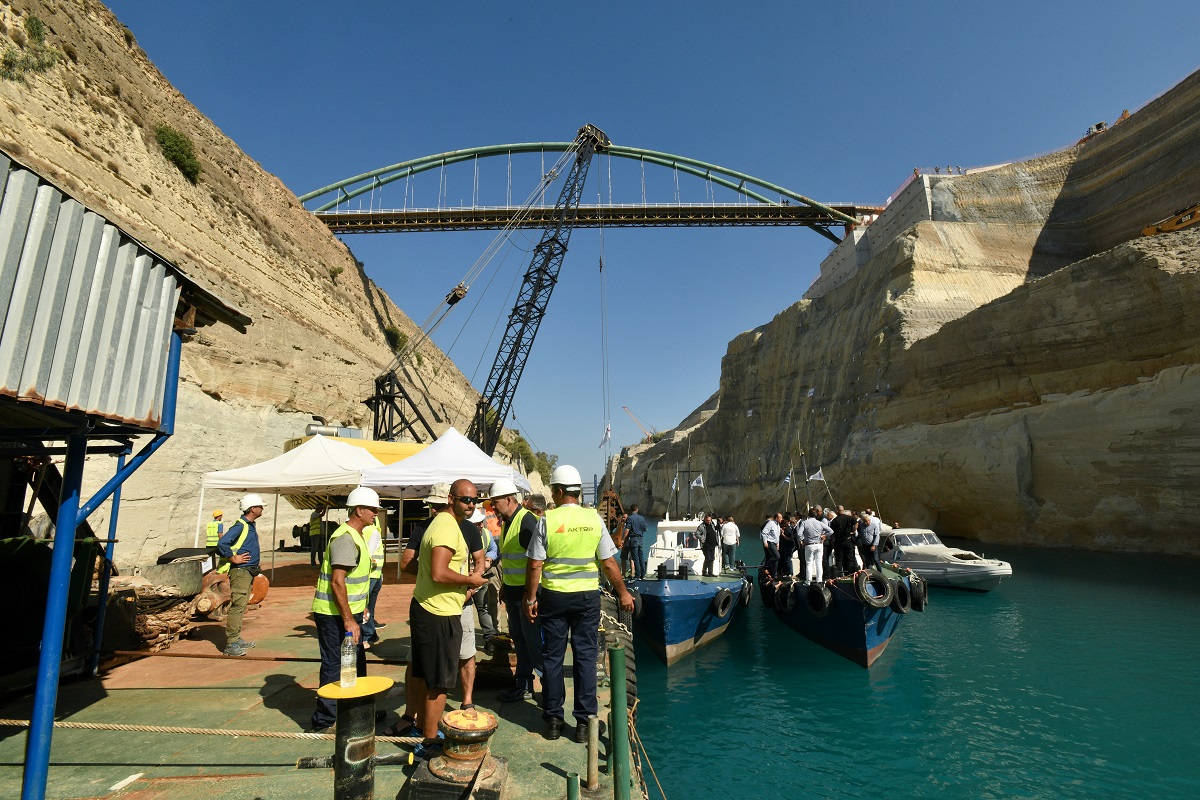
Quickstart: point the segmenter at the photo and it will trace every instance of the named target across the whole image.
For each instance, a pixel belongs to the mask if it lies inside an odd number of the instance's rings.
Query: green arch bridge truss
[[[853,228],[862,216],[880,213],[881,207],[852,204],[825,204],[768,181],[722,166],[659,151],[610,144],[599,153],[687,173],[737,193],[747,200],[739,203],[580,205],[574,224],[579,227],[615,226],[642,227],[743,225],[806,226],[834,242],[840,242],[832,227]],[[516,207],[410,208],[391,210],[338,210],[342,204],[419,173],[481,158],[507,157],[513,154],[569,151],[577,145],[573,142],[532,142],[475,147],[431,155],[387,166],[333,183],[300,196],[301,203],[318,202],[311,210],[335,233],[499,229],[511,224],[519,211]],[[535,206],[516,223],[519,228],[544,228],[551,223],[552,206]]]

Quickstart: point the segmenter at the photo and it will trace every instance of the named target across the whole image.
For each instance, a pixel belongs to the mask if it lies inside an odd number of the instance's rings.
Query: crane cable
[[[488,266],[502,247],[531,213],[539,197],[544,196],[545,188],[556,180],[561,171],[574,156],[579,144],[574,142],[572,147],[567,148],[548,172],[543,171],[542,178],[526,199],[515,215],[510,219],[475,262],[460,282],[432,312],[422,325],[418,336],[400,353],[396,355],[388,369],[394,369],[404,362],[409,354],[417,351],[445,319],[455,304],[465,296],[466,291]]]
[[[605,425],[604,434],[600,445],[605,451],[605,460],[606,466],[611,453],[611,383],[609,357],[608,314],[606,279],[604,268],[604,234],[603,215],[599,215],[599,279],[601,347],[601,368],[603,411]],[[603,204],[603,187],[601,184],[598,188],[598,204]],[[608,160],[609,173],[608,178],[611,198],[611,155]]]

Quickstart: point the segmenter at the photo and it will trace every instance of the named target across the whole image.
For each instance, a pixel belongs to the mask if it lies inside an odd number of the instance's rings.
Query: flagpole
[[[796,497],[794,471],[794,466],[789,462],[789,481],[793,503],[794,503],[797,511],[798,511],[798,498]]]
[[[808,504],[811,508],[812,503],[811,492],[808,479],[809,473],[807,467],[806,456],[805,452],[801,448],[800,452],[802,459],[802,465],[806,479],[806,496]]]

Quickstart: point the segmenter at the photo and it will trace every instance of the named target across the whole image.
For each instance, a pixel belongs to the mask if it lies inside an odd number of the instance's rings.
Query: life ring
[[[731,613],[734,601],[733,596],[728,588],[721,587],[717,592],[712,601],[713,610],[716,616],[723,619]]]
[[[819,584],[810,584],[807,590],[806,599],[809,611],[816,617],[820,618],[826,616],[832,607],[833,600],[832,593],[828,587],[823,583]]]
[[[748,579],[743,576],[741,588],[739,592],[739,601],[742,606],[749,606],[753,592],[753,583]]]
[[[926,608],[928,604],[928,583],[923,579],[914,573],[910,575],[911,589],[911,605],[913,609],[919,612],[923,612]]]
[[[871,607],[880,609],[885,608],[891,603],[894,593],[890,584],[885,576],[877,570],[872,568],[866,568],[855,573],[854,584],[856,595],[860,602]]]
[[[912,608],[912,594],[909,587],[902,578],[894,578],[890,583],[893,593],[893,598],[889,606],[895,612],[901,614],[907,614]]]
[[[787,612],[793,612],[799,602],[800,584],[794,580],[786,589],[785,607]]]

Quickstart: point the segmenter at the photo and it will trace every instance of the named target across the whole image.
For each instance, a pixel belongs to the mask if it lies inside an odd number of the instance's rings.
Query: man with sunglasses
[[[413,751],[420,758],[430,758],[441,753],[438,726],[445,708],[448,691],[457,684],[462,638],[461,617],[469,589],[486,585],[481,558],[466,575],[463,569],[471,555],[459,525],[473,514],[479,497],[475,485],[467,479],[460,479],[451,484],[447,507],[435,515],[422,538],[418,560],[417,579],[410,608],[410,626],[412,639],[411,676],[416,685],[417,706],[424,741]]]

